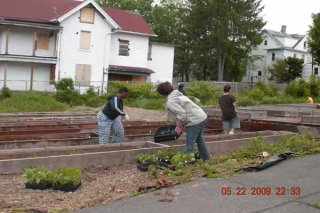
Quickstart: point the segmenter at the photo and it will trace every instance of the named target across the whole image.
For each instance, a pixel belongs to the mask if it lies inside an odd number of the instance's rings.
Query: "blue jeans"
[[[194,151],[195,143],[197,143],[197,145],[199,152],[200,158],[203,160],[208,160],[209,156],[206,144],[203,137],[203,130],[205,126],[207,120],[204,121],[198,124],[192,126],[188,126],[185,128],[186,136],[186,148],[185,152],[188,153],[193,153]]]
[[[120,116],[113,120],[110,119],[100,111],[99,111],[97,115],[98,126],[99,130],[99,144],[105,144],[109,143],[110,130],[111,131],[113,132],[113,135],[111,143],[121,143],[124,138],[124,130],[123,125],[122,125]]]

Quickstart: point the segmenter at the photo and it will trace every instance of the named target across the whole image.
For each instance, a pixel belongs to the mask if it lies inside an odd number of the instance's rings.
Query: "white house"
[[[311,74],[319,75],[317,65],[312,65],[312,59],[311,55],[308,51],[306,39],[308,37],[305,35],[289,34],[286,33],[286,27],[287,26],[283,25],[280,32],[269,30],[263,30],[263,42],[255,49],[251,53],[251,55],[257,58],[254,64],[249,66],[246,75],[242,79],[243,82],[256,82],[258,81],[267,82],[270,76],[268,72],[268,67],[275,63],[277,59],[284,59],[288,57],[295,57],[304,60],[304,64],[302,74],[303,79],[308,80]]]
[[[172,81],[173,69],[174,46],[166,44],[148,42],[149,38],[156,35],[145,21],[141,15],[131,12],[117,9],[105,8],[100,7],[94,0],[79,1],[75,0],[28,0],[28,4],[23,4],[18,0],[1,0],[0,15],[0,87],[6,86],[13,90],[29,90],[50,91],[54,89],[53,82],[67,77],[73,79],[76,87],[83,91],[93,86],[101,91],[105,89],[109,81],[120,80],[135,82],[147,82]]]

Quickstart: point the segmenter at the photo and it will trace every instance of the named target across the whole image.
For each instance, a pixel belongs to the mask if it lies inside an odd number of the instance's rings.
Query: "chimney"
[[[286,34],[286,30],[287,26],[286,25],[282,25],[281,28],[281,33]]]

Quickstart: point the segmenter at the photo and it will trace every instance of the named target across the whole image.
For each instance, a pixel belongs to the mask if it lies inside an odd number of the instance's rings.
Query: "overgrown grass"
[[[257,158],[257,155],[262,152],[268,152],[272,156],[288,151],[293,152],[295,156],[302,156],[310,154],[316,154],[320,153],[320,141],[315,141],[310,133],[306,135],[284,136],[274,143],[268,142],[261,137],[257,137],[249,141],[247,146],[234,151],[219,155],[210,157],[209,162],[197,161],[194,165],[187,164],[175,166],[175,169],[165,168],[160,169],[154,166],[149,166],[149,173],[155,177],[161,171],[169,177],[181,183],[189,181],[197,174],[201,174],[210,178],[214,178],[228,176],[232,176],[240,173],[245,168],[263,162],[261,159]]]
[[[65,110],[69,108],[66,104],[56,101],[54,97],[49,93],[43,92],[25,92],[21,93],[13,93],[11,97],[5,99],[0,102],[0,112],[36,112],[57,111],[61,111]]]
[[[314,207],[320,209],[320,201],[312,205]]]

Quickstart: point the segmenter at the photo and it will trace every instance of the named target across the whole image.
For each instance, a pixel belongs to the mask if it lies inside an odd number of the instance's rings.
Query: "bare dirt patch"
[[[26,189],[20,174],[12,175],[0,175],[0,187],[1,191],[0,196],[0,212],[16,212],[19,210],[27,212],[31,209],[43,212],[47,212],[59,209],[64,209],[73,210],[109,202],[133,195],[133,193],[141,186],[150,185],[154,184],[154,180],[150,179],[147,173],[137,170],[136,165],[130,164],[107,168],[101,167],[84,169],[82,172],[82,184],[75,192],[63,192],[50,189],[46,190],[40,190]]]
[[[74,210],[95,205],[109,202],[133,195],[141,186],[155,185],[155,179],[150,179],[148,174],[138,170],[134,164],[128,164],[107,168],[100,166],[82,170],[82,184],[75,192],[63,192],[52,190],[38,190],[26,189],[21,174],[10,175],[0,174],[0,212],[60,212],[54,210]],[[147,110],[129,107],[125,107],[126,113],[130,116],[130,120],[135,120],[158,121],[165,118],[165,113],[161,110]],[[76,107],[67,111],[95,113],[102,108],[96,108]]]

